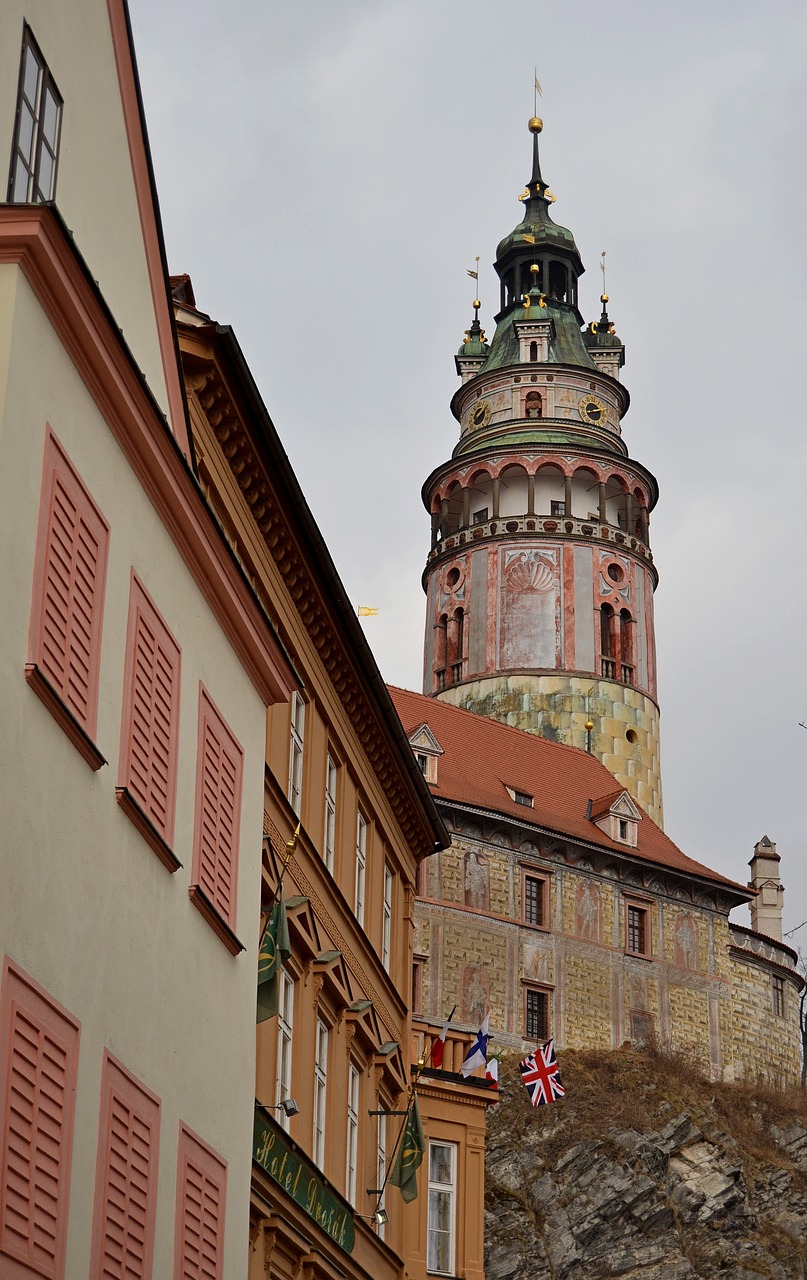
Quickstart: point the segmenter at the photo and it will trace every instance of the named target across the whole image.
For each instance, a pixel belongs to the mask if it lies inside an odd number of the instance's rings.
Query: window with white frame
[[[279,975],[277,1039],[276,1094],[275,1102],[278,1109],[278,1121],[287,1131],[290,1126],[290,1119],[279,1106],[291,1093],[292,1069],[292,1047],[294,1000],[294,983],[286,970],[281,968]]]
[[[360,810],[357,815],[355,893],[354,910],[356,918],[360,925],[364,924],[365,891],[367,846],[367,821]]]
[[[288,798],[295,813],[300,816],[302,786],[305,713],[305,702],[299,693],[295,691],[292,695],[291,707]]]
[[[360,1073],[357,1067],[351,1062],[349,1069],[347,1108],[347,1144],[346,1167],[346,1197],[351,1205],[355,1205],[357,1172],[360,1080]]]
[[[391,938],[394,878],[391,868],[385,864],[384,873],[384,889],[381,957],[384,968],[389,970],[391,951]]]
[[[454,1144],[431,1141],[429,1145],[429,1175],[427,1253],[427,1272],[453,1276],[455,1268],[456,1238],[456,1157],[457,1149]]]
[[[312,1144],[314,1160],[318,1167],[323,1168],[325,1149],[326,1099],[327,1067],[328,1057],[329,1027],[320,1017],[317,1017],[314,1074],[313,1140]]]
[[[377,1175],[376,1188],[381,1189],[384,1185],[384,1180],[386,1172],[387,1150],[387,1114],[378,1114],[377,1147]],[[376,1228],[379,1238],[384,1239],[385,1233],[385,1223],[377,1223]],[[379,1098],[378,1108],[384,1110],[385,1103]],[[377,1204],[382,1205],[380,1197]]]
[[[326,768],[325,811],[323,850],[324,861],[329,871],[333,873],[335,841],[337,766],[330,754],[328,754]]]
[[[24,28],[13,148],[7,198],[13,203],[40,203],[54,200],[62,111],[62,99],[28,25]]]

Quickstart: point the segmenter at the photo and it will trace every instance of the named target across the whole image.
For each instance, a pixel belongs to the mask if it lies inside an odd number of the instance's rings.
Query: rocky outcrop
[[[807,1276],[807,1109],[802,1095],[785,1096],[769,1090],[711,1085],[676,1059],[627,1051],[608,1055],[561,1055],[560,1064],[568,1096],[549,1107],[531,1109],[514,1061],[503,1073],[501,1102],[489,1114],[486,1211],[486,1271],[488,1280],[570,1280],[624,1276],[625,1280],[688,1280],[695,1277],[729,1277],[733,1280],[790,1280]]]

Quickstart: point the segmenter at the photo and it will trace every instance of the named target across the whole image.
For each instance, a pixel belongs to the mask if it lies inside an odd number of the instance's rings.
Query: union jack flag
[[[554,1040],[550,1039],[519,1064],[525,1086],[529,1094],[533,1106],[548,1104],[565,1095],[565,1091],[561,1083],[555,1055]]]

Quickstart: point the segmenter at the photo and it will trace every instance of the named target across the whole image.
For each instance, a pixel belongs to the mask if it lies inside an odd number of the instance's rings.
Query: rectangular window
[[[314,1075],[313,1156],[315,1162],[322,1170],[325,1156],[326,1090],[327,1076],[329,1029],[327,1025],[321,1018],[317,1018]]]
[[[237,874],[243,763],[243,750],[200,683],[196,810],[191,896],[196,905],[234,955],[243,948],[234,935],[237,913]]]
[[[13,145],[7,199],[13,203],[40,203],[54,200],[63,101],[29,27],[24,28]]]
[[[632,903],[626,903],[626,948],[629,953],[645,956],[650,955],[649,920],[648,908]]]
[[[549,992],[532,988],[526,988],[525,995],[525,1038],[542,1042],[546,1041],[550,1036],[549,1023]]]
[[[413,1015],[422,1013],[423,997],[423,961],[419,959],[414,959],[412,967],[411,1011]]]
[[[360,925],[364,924],[365,891],[367,842],[367,822],[360,810],[357,815],[356,858],[355,891],[354,911],[356,918]]]
[[[136,575],[132,573],[126,648],[118,800],[155,850],[173,871],[179,865],[171,851],[174,833],[175,797],[177,770],[180,680],[180,649]]]
[[[323,847],[325,865],[332,874],[333,872],[335,843],[336,815],[337,766],[329,753],[327,757],[326,770],[325,808],[324,838]]]
[[[0,1273],[19,1277],[30,1275],[54,1280],[63,1275],[67,1228],[70,1164],[79,1041],[79,1024],[22,971],[6,959],[0,996],[0,1131]]]
[[[291,706],[288,799],[295,813],[299,816],[301,809],[305,715],[305,702],[297,691],[292,694]]]
[[[384,1180],[386,1173],[387,1151],[387,1114],[378,1114],[377,1144],[377,1159],[376,1188],[381,1189],[384,1185]],[[385,1224],[377,1223],[376,1228],[379,1238],[384,1239],[385,1235]],[[379,1098],[378,1109],[386,1109],[386,1104]],[[378,1205],[383,1206],[383,1200],[379,1197]]]
[[[546,893],[546,881],[542,878],[529,875],[524,876],[524,902],[523,907],[525,923],[535,926],[544,927],[546,922],[545,897]]]
[[[150,1276],[154,1242],[160,1101],[107,1052],[102,1068],[101,1103],[94,1217],[92,1275],[100,1277],[126,1276],[128,1280],[143,1280]]]
[[[785,1003],[784,978],[774,975],[772,979],[773,1014],[781,1017],[785,1017]]]
[[[357,1167],[358,1155],[358,1137],[360,1094],[360,1072],[354,1064],[350,1062],[349,1071],[347,1110],[347,1147],[346,1170],[346,1197],[350,1204],[355,1206],[356,1198]]]
[[[277,1108],[287,1098],[291,1096],[292,1086],[292,1048],[295,984],[285,969],[281,968],[279,976],[277,1037],[276,1088],[275,1099]],[[278,1109],[278,1121],[288,1132],[291,1118]]]
[[[213,1280],[224,1275],[224,1236],[227,1164],[219,1155],[181,1123],[179,1143],[177,1187],[175,1264],[174,1275],[179,1280]]]
[[[472,522],[474,525],[486,522],[488,519],[489,511],[488,507],[483,507],[474,512],[472,516]]]
[[[105,762],[91,741],[96,731],[102,619],[110,527],[49,428],[45,443],[35,562],[27,678],[94,770]]]
[[[550,500],[550,514],[554,517],[561,517],[565,515],[565,501],[561,500]]]
[[[447,1143],[429,1142],[429,1171],[427,1257],[427,1269],[430,1273],[453,1275],[455,1267],[456,1221],[456,1145]]]
[[[385,969],[389,970],[391,951],[391,941],[394,881],[393,873],[389,866],[385,864],[384,871],[384,888],[382,934],[381,960]]]

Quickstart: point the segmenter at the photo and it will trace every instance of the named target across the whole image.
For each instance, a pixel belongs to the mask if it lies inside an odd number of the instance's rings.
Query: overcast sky
[[[448,405],[457,384],[453,358],[471,316],[472,284],[465,273],[479,254],[482,319],[491,335],[498,294],[492,264],[497,243],[522,217],[517,197],[529,176],[534,64],[543,88],[542,170],[557,197],[552,216],[573,231],[587,271],[580,284],[585,319],[599,315],[599,252],[607,249],[609,310],[628,352],[623,377],[633,399],[623,430],[630,452],[658,477],[661,495],[650,533],[659,579],[656,604],[665,830],[689,855],[744,883],[755,841],[767,832],[782,855],[786,930],[807,919],[807,841],[801,800],[807,790],[807,603],[804,544],[807,533],[807,269],[805,262],[807,75],[807,7],[802,0],[682,0],[662,2],[424,0],[170,0],[130,0],[170,268],[191,273],[199,307],[233,327],[353,602],[380,608],[365,630],[387,681],[420,690],[424,612],[420,579],[429,545],[429,521],[420,499],[421,482],[449,455],[459,435]],[[807,927],[791,939],[807,950]]]

